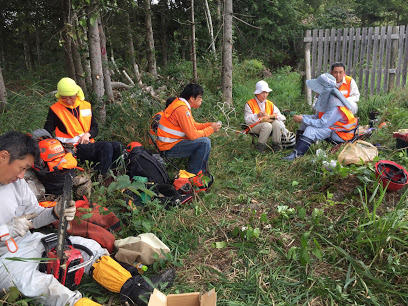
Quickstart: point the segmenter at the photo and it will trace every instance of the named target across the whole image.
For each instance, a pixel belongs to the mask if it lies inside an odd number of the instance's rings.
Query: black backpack
[[[166,170],[162,164],[148,151],[144,148],[139,146],[140,147],[134,147],[127,157],[126,162],[127,175],[132,179],[134,176],[138,176],[147,177],[149,182],[159,183],[163,183],[167,184],[172,182],[171,181]]]

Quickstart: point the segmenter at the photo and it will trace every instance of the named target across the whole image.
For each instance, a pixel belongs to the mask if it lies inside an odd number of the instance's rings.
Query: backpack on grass
[[[167,184],[172,182],[171,181],[167,172],[163,165],[149,152],[145,148],[138,146],[139,147],[134,147],[127,157],[126,160],[126,167],[128,176],[132,179],[136,176],[147,177],[149,182],[159,183],[163,183]]]
[[[36,175],[45,188],[47,194],[61,195],[63,191],[64,180],[69,171],[74,168],[84,170],[77,166],[77,160],[72,154],[65,149],[59,140],[53,138],[49,135],[44,134],[36,138],[40,149],[40,159],[34,164],[33,168]],[[36,132],[41,130],[37,130],[32,134],[36,136]]]

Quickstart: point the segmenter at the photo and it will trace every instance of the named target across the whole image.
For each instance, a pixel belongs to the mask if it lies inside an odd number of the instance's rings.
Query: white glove
[[[67,207],[66,206],[64,216],[67,221],[71,221],[74,219],[76,211],[75,202],[76,201],[71,200]],[[62,201],[58,201],[54,208],[54,212],[56,216],[60,219],[59,213],[61,205],[62,205]]]
[[[14,238],[14,237],[21,236],[21,237],[25,235],[32,226],[33,228],[32,220],[31,222],[30,217],[32,217],[32,215],[24,215],[19,217],[15,217],[9,222],[7,224],[9,231],[10,236]]]

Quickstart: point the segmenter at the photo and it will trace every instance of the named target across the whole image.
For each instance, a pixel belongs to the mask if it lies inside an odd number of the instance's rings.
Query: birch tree
[[[223,101],[231,105],[233,104],[232,95],[232,69],[233,71],[232,62],[232,27],[233,9],[233,5],[232,0],[224,0],[223,21],[223,40],[222,63],[222,87]]]
[[[6,110],[7,98],[6,90],[4,81],[2,73],[2,69],[0,65],[0,113],[2,113]]]
[[[156,64],[155,53],[155,49],[153,31],[152,25],[151,14],[152,14],[151,9],[151,0],[144,0],[145,18],[146,40],[147,48],[147,52],[148,70],[152,75],[156,76],[157,74]]]
[[[191,33],[192,55],[191,53],[193,68],[193,80],[196,84],[198,80],[197,72],[197,68],[196,49],[195,28],[194,4],[194,0],[191,0]]]
[[[103,74],[102,65],[102,61],[100,43],[100,39],[98,27],[98,23],[99,13],[95,4],[91,2],[87,9],[88,21],[88,39],[91,70],[92,86],[92,91],[95,93],[97,101],[100,106],[99,116],[101,123],[104,123],[106,118],[106,113],[105,104],[103,100],[104,90]]]
[[[106,97],[107,97],[107,100],[112,102],[114,99],[114,97],[111,82],[111,77],[108,64],[108,59],[106,43],[106,38],[104,29],[102,21],[102,20],[99,16],[98,21],[98,23],[100,38],[101,57],[102,61],[103,79]]]
[[[204,0],[204,4],[205,10],[204,9],[205,14],[208,31],[209,32],[210,42],[211,49],[214,54],[216,54],[216,51],[214,37],[213,26],[211,14],[207,0]]]

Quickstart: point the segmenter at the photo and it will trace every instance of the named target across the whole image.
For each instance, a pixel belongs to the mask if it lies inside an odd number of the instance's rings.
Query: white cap
[[[270,89],[266,81],[260,80],[262,81],[260,81],[256,83],[256,87],[254,93],[255,94],[259,94],[263,92],[264,91],[268,92],[268,93],[272,91],[272,89]]]

